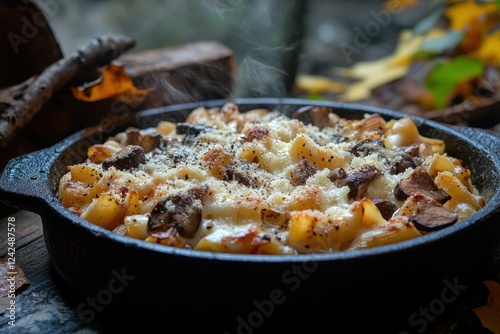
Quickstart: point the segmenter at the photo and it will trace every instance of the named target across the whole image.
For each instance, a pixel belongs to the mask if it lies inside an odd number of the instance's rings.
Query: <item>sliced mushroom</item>
[[[226,166],[224,174],[224,181],[235,181],[245,186],[253,188],[258,188],[260,185],[257,179],[253,176],[251,171],[247,163],[243,161],[239,161],[230,163]]]
[[[160,145],[162,138],[163,137],[159,134],[148,133],[146,134],[139,129],[135,127],[129,127],[123,132],[118,134],[112,138],[120,143],[125,146],[128,145],[132,145],[141,146],[144,150],[147,153],[152,151]]]
[[[361,156],[366,156],[379,151],[385,148],[384,142],[380,139],[366,139],[356,143],[353,147],[351,147],[349,151],[354,155],[358,157]]]
[[[413,173],[407,178],[401,180],[395,188],[394,193],[396,199],[400,200],[404,200],[409,197],[417,193],[421,193],[432,198],[438,202],[438,203],[443,204],[451,198],[445,191],[437,186],[436,185],[428,173],[421,167],[417,167]]]
[[[162,142],[162,136],[159,134],[147,134],[143,136],[142,135],[141,141],[139,145],[143,148],[146,153],[153,151],[155,148],[159,147]]]
[[[270,209],[262,209],[261,212],[261,220],[264,225],[269,226],[275,226],[281,228],[285,228],[287,222],[289,218],[289,213],[285,212],[285,213],[280,212]]]
[[[420,144],[415,144],[408,146],[404,148],[404,152],[408,154],[412,157],[416,157],[419,156],[420,148]]]
[[[314,165],[305,159],[303,159],[294,167],[291,173],[291,181],[294,186],[303,185],[305,184],[308,178],[316,173],[316,169]]]
[[[142,164],[146,163],[145,153],[142,147],[135,145],[127,145],[119,151],[114,153],[110,156],[105,159],[102,163],[102,168],[107,169],[113,167],[120,170],[128,170],[136,168]]]
[[[397,205],[394,203],[390,201],[378,198],[376,198],[372,199],[372,201],[379,210],[382,216],[385,220],[389,220],[397,209]]]
[[[139,129],[134,127],[130,127],[126,129],[126,145],[140,145],[142,135],[141,134]]]
[[[347,173],[346,172],[343,168],[339,167],[337,167],[330,171],[330,173],[328,177],[332,182],[334,182],[340,179],[344,179],[347,177]]]
[[[419,193],[413,196],[416,196],[417,206],[414,215],[410,219],[417,229],[424,231],[435,231],[451,225],[457,222],[458,218],[458,214],[445,208],[433,198]]]
[[[212,129],[212,127],[204,125],[197,125],[185,122],[181,122],[176,124],[176,133],[179,134],[185,134],[185,135],[190,137],[194,137],[198,136],[201,132],[206,132]]]
[[[419,166],[418,162],[416,161],[417,157],[413,157],[410,153],[404,152],[402,152],[394,158],[393,161],[390,171],[391,174],[397,174],[405,172],[408,168],[415,168]]]
[[[168,196],[159,202],[152,211],[148,219],[148,233],[152,234],[160,232],[165,232],[171,229],[175,229],[181,236],[189,238],[194,236],[200,225],[202,218],[202,211],[203,207],[201,199],[196,198],[193,194],[187,193],[181,193]]]
[[[380,172],[376,167],[372,166],[366,166],[361,169],[354,172],[350,174],[345,178],[334,181],[335,185],[338,187],[348,186],[350,190],[347,196],[351,199],[356,198],[361,198],[366,191],[369,185],[380,173]]]

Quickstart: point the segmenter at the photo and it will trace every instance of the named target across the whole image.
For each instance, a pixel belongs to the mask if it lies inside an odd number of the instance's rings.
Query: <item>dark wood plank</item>
[[[5,257],[7,250],[7,220],[10,216],[15,218],[16,236],[16,249],[19,249],[43,236],[41,220],[40,216],[34,213],[26,211],[15,211],[5,216],[4,218],[0,219],[0,257]]]

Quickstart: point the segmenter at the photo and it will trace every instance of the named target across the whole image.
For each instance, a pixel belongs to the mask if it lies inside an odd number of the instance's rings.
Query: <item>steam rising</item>
[[[88,0],[60,2],[58,14],[50,17],[50,22],[53,26],[65,54],[73,51],[79,46],[97,35],[111,31],[119,32],[132,37],[138,42],[133,52],[204,40],[216,40],[233,50],[236,62],[236,69],[233,92],[222,92],[226,96],[242,97],[253,96],[287,96],[296,68],[296,60],[299,49],[301,8],[295,8],[303,4],[304,0],[193,0],[187,1],[165,0],[153,0],[148,2],[111,0],[103,1]],[[205,77],[206,73],[216,72],[221,73],[220,68],[207,68],[191,81],[192,85],[181,87],[174,85],[175,78],[168,76],[153,84],[162,95],[157,98],[169,103],[177,101],[195,101],[201,97],[194,89],[200,86],[217,85],[217,80],[228,78],[229,72],[222,78]],[[214,96],[219,95],[214,87]],[[188,75],[191,79],[191,73],[178,73]]]
[[[296,1],[278,0],[273,1],[261,0],[203,0],[203,5],[216,14],[224,25],[227,33],[232,35],[232,39],[236,45],[227,45],[234,50],[238,68],[234,96],[271,96],[282,97],[288,95],[290,83],[294,78],[294,73],[296,64],[294,60],[297,56],[299,43],[296,39],[300,38],[300,22],[296,22],[300,14],[297,14]]]

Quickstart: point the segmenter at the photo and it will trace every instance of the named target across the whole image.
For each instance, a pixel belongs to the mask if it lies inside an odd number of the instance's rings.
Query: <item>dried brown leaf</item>
[[[500,285],[494,281],[485,281],[484,283],[488,289],[490,293],[488,300],[486,305],[479,307],[473,309],[474,313],[478,316],[483,326],[491,331],[496,334],[500,333]]]
[[[149,93],[150,90],[144,89],[138,89],[134,84],[132,80],[125,71],[125,67],[111,63],[103,69],[103,73],[100,79],[88,85],[81,87],[72,87],[72,90],[74,97],[82,101],[91,102],[117,97],[123,95],[130,97],[142,97]]]
[[[26,277],[20,267],[15,264],[9,263],[7,259],[0,259],[0,314],[3,314],[10,305],[10,301],[12,300],[11,295],[15,290],[16,294],[20,292],[22,288],[30,284],[29,280]]]

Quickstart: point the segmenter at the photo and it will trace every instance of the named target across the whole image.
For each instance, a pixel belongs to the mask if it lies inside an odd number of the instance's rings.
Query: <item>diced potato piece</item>
[[[319,169],[333,169],[344,165],[344,158],[338,154],[333,153],[329,150],[321,147],[314,142],[309,136],[299,134],[293,141],[290,148],[289,153],[293,162],[298,162],[305,159]]]
[[[94,184],[100,180],[103,175],[103,169],[99,166],[84,163],[84,164],[73,165],[70,169],[71,177],[72,180],[82,182],[90,186],[94,185]]]
[[[359,215],[363,217],[362,218],[361,222],[363,226],[368,227],[372,227],[384,224],[386,221],[382,216],[379,209],[375,205],[370,199],[364,199],[353,203],[351,209],[355,215]]]
[[[80,207],[88,204],[91,202],[92,198],[89,193],[90,193],[90,189],[87,185],[82,182],[76,181],[71,181],[71,173],[69,172],[62,176],[60,181],[59,192],[59,199],[64,207]]]
[[[186,122],[193,123],[203,123],[207,121],[209,116],[208,117],[208,112],[206,108],[204,107],[200,107],[195,109],[187,116]]]
[[[166,136],[174,132],[176,128],[176,124],[166,121],[161,121],[157,124],[156,128],[157,132],[162,135],[165,136]]]
[[[286,209],[290,211],[315,210],[322,210],[325,202],[325,195],[321,188],[315,185],[306,185],[297,187],[292,193],[291,199]]]
[[[262,169],[271,173],[284,169],[286,166],[287,157],[277,155],[272,149],[267,149],[262,142],[253,141],[255,142],[246,142],[237,156],[250,163],[254,163],[258,164],[260,169]]]
[[[415,238],[422,234],[416,229],[414,225],[410,223],[407,217],[400,216],[390,219],[388,223],[380,226],[370,231],[368,231],[360,235],[352,244],[348,249],[356,249],[371,248],[396,243]]]
[[[122,223],[125,213],[125,208],[115,196],[111,195],[103,195],[105,196],[100,196],[92,201],[92,203],[86,208],[81,217],[86,220],[102,227],[109,230],[113,230],[117,226]]]
[[[128,193],[126,198],[124,204],[126,208],[126,216],[134,215],[139,213],[141,209],[141,205],[140,196],[138,191],[134,189],[133,189],[128,192]]]
[[[102,144],[97,144],[92,146],[88,149],[87,154],[88,158],[94,163],[101,163],[108,157],[117,152],[123,148],[117,141],[110,140]]]
[[[321,250],[325,251],[334,250],[341,250],[355,238],[360,230],[362,217],[346,210],[345,215],[337,217],[334,221],[328,216],[318,211],[308,210],[303,211],[292,212],[289,224],[289,232],[287,238],[287,244],[296,249],[302,253],[307,253],[316,250]]]
[[[203,160],[207,165],[209,171],[211,175],[219,179],[223,179],[225,172],[225,167],[233,161],[233,157],[226,153],[222,147],[216,147],[211,149],[207,152],[203,158]]]
[[[124,223],[126,230],[126,235],[134,238],[144,240],[150,236],[147,231],[148,221],[148,215],[131,215],[124,218]]]
[[[227,253],[250,254],[289,254],[293,251],[283,246],[272,236],[264,233],[259,229],[250,225],[233,231],[226,229],[217,229],[212,233],[202,238],[195,247],[196,250]]]

